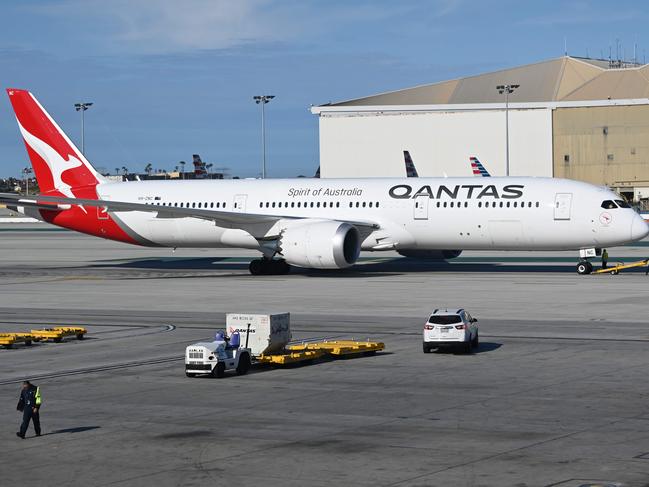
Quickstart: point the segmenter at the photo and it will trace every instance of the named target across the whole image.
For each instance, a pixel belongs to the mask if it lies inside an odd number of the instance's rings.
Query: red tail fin
[[[43,193],[55,190],[66,196],[73,197],[71,189],[80,187],[96,185],[104,181],[102,177],[90,164],[30,92],[18,89],[6,89],[18,122],[40,189]]]

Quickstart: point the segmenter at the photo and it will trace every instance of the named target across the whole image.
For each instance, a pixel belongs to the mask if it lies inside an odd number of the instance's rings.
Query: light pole
[[[265,104],[269,103],[275,96],[273,95],[262,95],[258,96],[253,96],[255,103],[261,105],[261,110],[262,118],[261,116],[262,126],[262,151],[263,155],[262,162],[262,179],[265,179],[266,175],[266,149],[265,126]]]
[[[27,167],[23,169],[22,170],[23,175],[24,174],[26,190],[24,195],[28,195],[29,193],[29,174],[33,173],[32,172],[32,169],[28,167]]]
[[[75,103],[74,106],[76,111],[81,111],[81,151],[85,156],[84,138],[85,134],[84,133],[85,129],[84,124],[84,113],[89,107],[94,104],[91,102],[84,102],[80,103]]]
[[[509,176],[509,147],[508,124],[508,103],[509,95],[513,93],[515,89],[519,88],[521,86],[518,84],[508,84],[504,85],[498,85],[496,88],[499,94],[505,94],[505,104],[506,126],[506,176]]]

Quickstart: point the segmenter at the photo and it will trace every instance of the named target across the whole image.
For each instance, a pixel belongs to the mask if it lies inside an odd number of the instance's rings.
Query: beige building
[[[459,176],[472,174],[468,160],[470,156],[477,156],[492,175],[520,175],[565,177],[611,186],[633,199],[649,199],[649,65],[585,59],[566,56],[530,65],[313,107],[311,111],[319,116],[321,177],[388,176],[404,176],[403,150],[409,150],[421,176]],[[503,84],[521,85],[509,96],[507,115],[509,134],[506,138],[505,97],[495,87]],[[507,141],[509,146],[509,169],[506,163]]]

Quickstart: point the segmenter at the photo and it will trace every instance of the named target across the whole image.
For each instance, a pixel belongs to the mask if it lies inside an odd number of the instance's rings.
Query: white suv
[[[435,309],[424,326],[423,335],[423,353],[430,353],[434,348],[447,347],[461,347],[462,352],[470,353],[472,348],[477,348],[479,344],[478,324],[477,319],[473,318],[468,312],[463,309]]]

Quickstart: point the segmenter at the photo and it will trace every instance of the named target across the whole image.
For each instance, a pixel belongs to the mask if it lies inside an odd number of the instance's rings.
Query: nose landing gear
[[[593,269],[593,267],[591,263],[587,260],[581,260],[577,265],[577,273],[581,275],[586,275],[591,273]]]
[[[282,275],[290,273],[290,265],[283,259],[275,259],[263,258],[261,259],[256,259],[251,261],[249,265],[249,270],[252,275]]]

